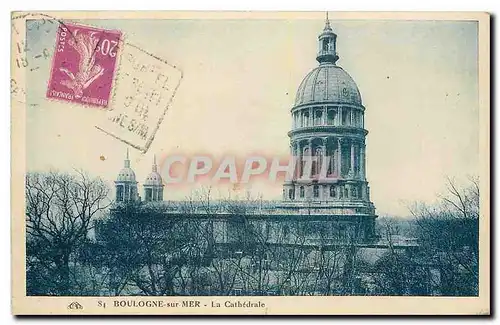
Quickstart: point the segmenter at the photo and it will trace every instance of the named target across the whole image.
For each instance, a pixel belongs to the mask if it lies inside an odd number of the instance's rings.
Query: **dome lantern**
[[[322,33],[318,36],[319,44],[319,48],[317,57],[317,61],[321,64],[329,63],[334,65],[339,58],[336,52],[336,40],[337,36],[332,30],[328,17],[328,11],[326,14],[325,26]]]
[[[324,103],[332,103],[337,104],[362,106],[362,100],[360,92],[353,78],[344,70],[336,64],[338,57],[336,51],[336,35],[332,30],[327,12],[327,16],[324,29],[319,36],[319,48],[317,60],[320,64],[306,75],[300,85],[297,91],[294,107],[313,104]]]

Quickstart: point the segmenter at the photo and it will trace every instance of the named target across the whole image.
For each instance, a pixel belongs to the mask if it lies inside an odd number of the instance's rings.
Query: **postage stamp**
[[[121,32],[116,30],[107,30],[67,23],[59,24],[56,37],[56,43],[46,97],[101,107],[108,107],[111,93],[117,59],[118,47],[120,42]]]
[[[20,73],[14,73],[11,82],[11,93],[13,99],[20,103],[26,103],[25,76],[29,74],[37,78],[46,71],[47,61],[52,61],[47,74],[47,87],[45,93],[46,99],[103,108],[103,115],[94,124],[96,129],[143,152],[147,152],[160,126],[181,82],[183,74],[179,67],[148,51],[124,40],[124,34],[118,29],[100,27],[98,23],[86,24],[56,17],[42,13],[26,13],[17,15],[12,20],[12,27],[14,35],[21,36],[24,30],[29,33],[37,33],[38,37],[53,37],[54,43],[39,50],[36,46],[28,46],[23,38],[16,39],[13,49],[14,62],[13,69]],[[28,105],[39,105],[40,98],[32,98],[35,102]]]

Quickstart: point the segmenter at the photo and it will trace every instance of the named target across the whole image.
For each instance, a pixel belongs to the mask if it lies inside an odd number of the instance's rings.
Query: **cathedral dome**
[[[144,183],[144,185],[149,186],[161,186],[163,185],[161,176],[158,172],[154,171],[147,176],[147,177]]]
[[[125,167],[120,171],[116,180],[119,181],[131,182],[135,182],[136,180],[135,172],[129,167]]]
[[[156,162],[156,156],[155,154],[154,158],[151,172],[147,177],[144,183],[144,186],[146,186],[163,187],[162,177],[161,176],[158,172],[158,170]]]
[[[126,158],[124,161],[124,168],[121,169],[116,180],[116,182],[136,182],[136,177],[135,173],[132,169],[131,170],[128,147],[127,150]]]
[[[301,83],[298,89],[295,102],[295,106],[312,103],[321,102],[332,102],[344,104],[362,105],[362,99],[358,87],[350,75],[340,67],[332,63],[323,63],[307,74]]]

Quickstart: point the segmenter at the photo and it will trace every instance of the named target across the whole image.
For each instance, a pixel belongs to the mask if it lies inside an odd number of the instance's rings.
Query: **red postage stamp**
[[[108,107],[111,94],[111,89],[115,71],[119,43],[121,36],[121,32],[116,30],[108,30],[68,23],[61,23],[58,29],[56,43],[47,93],[46,97],[101,107]]]

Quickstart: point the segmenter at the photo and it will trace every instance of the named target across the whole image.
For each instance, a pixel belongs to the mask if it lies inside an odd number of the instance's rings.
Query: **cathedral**
[[[291,154],[299,162],[292,178],[283,184],[283,196],[280,202],[273,201],[261,202],[245,209],[246,213],[282,225],[292,220],[302,223],[310,223],[319,222],[327,225],[328,232],[322,235],[335,241],[349,233],[349,238],[355,237],[357,242],[371,242],[375,240],[375,208],[370,199],[370,193],[365,171],[366,153],[365,140],[368,132],[364,127],[364,115],[365,111],[359,89],[350,75],[337,64],[338,58],[336,44],[337,35],[333,31],[327,16],[323,31],[318,36],[317,66],[308,73],[298,87],[294,104],[291,110],[292,126],[289,132]],[[120,172],[115,182],[116,202],[140,201],[135,173],[131,168],[127,150],[124,168]],[[152,170],[143,184],[145,202],[163,201],[163,188],[162,177],[157,171],[156,162],[153,162]],[[330,157],[326,169],[326,178],[319,177],[322,168],[320,163],[323,157]],[[309,172],[305,162],[307,158],[314,159]],[[180,213],[172,208],[171,214]]]
[[[201,247],[202,256],[197,263],[216,273],[222,265],[237,265],[239,270],[234,277],[233,289],[225,295],[264,295],[369,294],[381,294],[377,286],[379,275],[394,259],[408,261],[417,282],[426,288],[421,292],[437,294],[440,281],[440,271],[431,264],[413,258],[419,247],[414,239],[385,233],[382,237],[376,230],[376,214],[374,205],[370,199],[370,191],[366,175],[366,137],[368,133],[364,126],[365,109],[359,89],[351,76],[337,64],[338,59],[336,43],[337,35],[333,32],[327,17],[324,28],[318,38],[317,66],[307,73],[298,88],[291,112],[290,155],[295,160],[294,173],[284,181],[282,197],[280,201],[246,200],[218,201],[201,197],[184,201],[163,201],[163,179],[157,171],[156,158],[153,162],[152,170],[143,183],[143,199],[139,195],[135,173],[131,168],[128,153],[123,167],[116,180],[116,204],[112,211],[119,218],[127,214],[128,202],[139,203],[140,220],[146,220],[150,213],[161,217],[155,222],[177,222],[183,225],[183,234]],[[211,279],[204,290],[207,295],[220,291],[215,279]],[[405,293],[412,293],[411,278],[402,287]],[[157,236],[171,236],[167,228]],[[189,225],[195,225],[191,233]]]
[[[299,164],[293,179],[284,183],[283,194],[283,205],[298,211],[314,207],[318,212],[332,217],[357,219],[366,231],[366,238],[374,236],[375,207],[370,201],[369,189],[365,171],[365,139],[368,131],[364,129],[364,108],[358,87],[349,74],[336,64],[339,58],[336,51],[336,35],[332,30],[328,17],[324,28],[318,38],[318,51],[316,59],[320,65],[306,75],[298,88],[294,105],[291,109],[292,121],[292,129],[288,134],[290,138],[291,155],[298,158]],[[313,161],[310,171],[306,171],[305,157]],[[321,168],[325,168],[327,178],[320,177]],[[327,166],[322,166],[323,157],[329,157]]]

